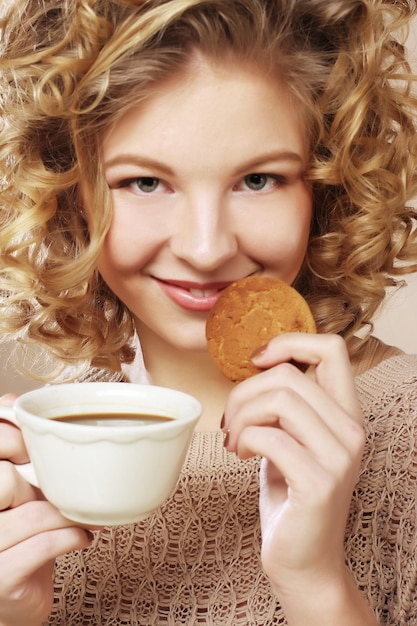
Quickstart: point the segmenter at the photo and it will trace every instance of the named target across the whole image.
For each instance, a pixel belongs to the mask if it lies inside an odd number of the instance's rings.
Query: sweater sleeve
[[[363,590],[381,623],[385,626],[417,626],[417,390],[417,357],[403,355],[388,360],[359,378],[358,387],[365,416],[367,439],[361,475],[354,493],[346,538],[346,550],[348,561],[359,586]]]

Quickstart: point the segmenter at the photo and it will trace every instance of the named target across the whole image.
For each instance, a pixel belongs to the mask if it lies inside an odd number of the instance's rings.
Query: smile
[[[203,298],[211,296],[217,293],[218,293],[219,289],[200,289],[190,288],[188,290],[190,294]]]
[[[164,294],[166,296],[179,307],[187,311],[196,312],[208,312],[212,307],[225,287],[229,285],[231,281],[227,281],[203,285],[199,285],[194,282],[182,281],[165,281],[154,277],[157,284]]]

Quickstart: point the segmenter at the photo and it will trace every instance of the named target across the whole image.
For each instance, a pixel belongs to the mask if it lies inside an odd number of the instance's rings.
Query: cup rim
[[[155,436],[170,434],[174,436],[187,425],[192,426],[196,424],[202,412],[202,406],[199,400],[193,396],[181,391],[165,387],[147,384],[111,382],[86,382],[84,383],[66,383],[50,385],[29,391],[17,398],[14,404],[17,420],[22,429],[26,426],[39,432],[51,432],[50,422],[53,421],[53,432],[58,435],[61,433],[67,437],[72,432],[77,442],[82,444],[82,439],[87,438],[90,444],[93,439],[117,441],[129,440],[135,435],[142,438],[143,434]],[[111,409],[117,410],[115,400],[108,404],[110,398],[116,398],[117,393],[146,402],[146,398],[151,394],[160,400],[160,404],[153,409],[130,406],[126,412],[132,413],[136,410],[151,415],[166,415],[172,419],[158,423],[124,425],[123,427],[99,425],[78,425],[49,419],[53,416],[68,415],[71,411],[89,413],[86,404],[80,396],[84,394],[90,398],[93,393],[93,400],[88,403],[92,406],[107,400],[107,412],[112,412]],[[186,401],[186,413],[179,416],[165,406],[170,399],[177,403]],[[33,413],[46,393],[49,405],[43,416]],[[69,404],[62,406],[62,394],[69,399]],[[75,433],[79,432],[82,427],[81,441]]]

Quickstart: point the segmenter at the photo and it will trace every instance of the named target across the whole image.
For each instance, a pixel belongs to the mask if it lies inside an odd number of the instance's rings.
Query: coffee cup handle
[[[39,484],[32,464],[31,462],[23,464],[15,464],[15,467],[19,474],[28,482],[32,485],[39,488]],[[12,408],[4,406],[0,406],[0,418],[9,422],[18,427],[19,425],[14,412]]]

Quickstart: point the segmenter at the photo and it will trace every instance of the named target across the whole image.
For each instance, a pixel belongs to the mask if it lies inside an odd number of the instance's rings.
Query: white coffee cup
[[[16,465],[16,469],[32,484],[40,488],[48,500],[57,507],[66,518],[87,526],[124,524],[141,520],[158,508],[173,492],[186,456],[193,432],[202,410],[200,402],[190,395],[167,388],[148,385],[103,382],[46,386],[23,394],[15,401],[13,409],[0,406],[0,417],[18,425],[21,429],[31,462],[24,465]],[[79,416],[84,414],[112,414],[123,419],[123,423],[113,423],[105,418],[101,424],[86,425],[79,422]],[[139,424],[132,421],[131,414],[170,418],[166,420],[157,419],[151,423]],[[78,416],[73,423],[62,421],[62,416]]]

